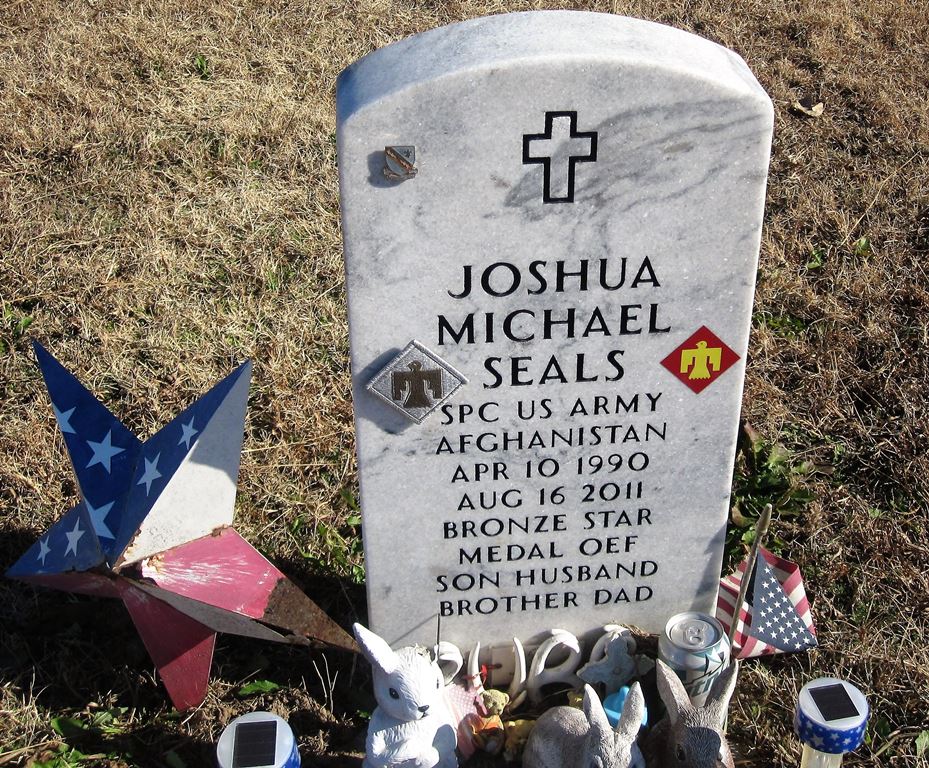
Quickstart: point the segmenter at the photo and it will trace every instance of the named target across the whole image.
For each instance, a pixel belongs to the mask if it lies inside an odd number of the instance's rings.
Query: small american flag
[[[733,656],[741,659],[786,652],[797,652],[816,647],[817,643],[809,601],[806,595],[798,565],[778,557],[759,546],[755,567],[744,604],[740,608],[737,626],[733,641]],[[717,617],[728,633],[736,612],[735,607],[748,561],[743,561],[735,572],[721,579],[716,612]]]

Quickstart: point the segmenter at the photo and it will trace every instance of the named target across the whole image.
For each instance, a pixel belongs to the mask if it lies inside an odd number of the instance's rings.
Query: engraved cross
[[[577,111],[555,111],[545,113],[545,132],[541,134],[527,134],[523,136],[523,164],[541,164],[543,168],[543,203],[563,203],[574,202],[575,178],[575,165],[580,162],[595,162],[597,158],[597,141],[598,135],[597,131],[577,132]]]

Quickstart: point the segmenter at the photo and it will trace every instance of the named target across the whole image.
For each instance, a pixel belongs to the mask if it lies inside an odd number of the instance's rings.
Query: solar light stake
[[[841,766],[844,756],[843,754],[832,754],[820,752],[809,745],[805,744],[803,748],[801,763],[799,768],[838,768]]]
[[[794,720],[794,731],[803,744],[803,749],[800,768],[840,768],[845,754],[854,750],[863,742],[869,712],[869,708],[865,697],[859,689],[849,683],[833,678],[820,678],[805,685],[799,695]]]

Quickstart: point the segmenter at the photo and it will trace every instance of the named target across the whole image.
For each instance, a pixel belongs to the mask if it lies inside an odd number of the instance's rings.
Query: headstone
[[[376,51],[342,72],[338,87],[338,138],[353,380],[370,625],[393,644],[433,643],[437,635],[463,647],[509,642],[514,635],[529,645],[555,626],[582,636],[611,621],[659,632],[670,615],[687,610],[713,611],[721,565],[760,236],[773,115],[772,104],[739,55],[699,37],[657,24],[609,15],[558,11],[488,17],[433,30]]]

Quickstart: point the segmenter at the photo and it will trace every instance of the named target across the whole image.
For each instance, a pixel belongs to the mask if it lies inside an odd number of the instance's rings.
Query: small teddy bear
[[[503,755],[504,759],[507,763],[515,762],[521,759],[527,741],[536,721],[532,719],[517,719],[505,721],[504,725],[505,729],[505,743]]]
[[[497,755],[503,751],[505,743],[505,730],[501,715],[509,703],[510,698],[507,693],[494,689],[486,689],[480,694],[481,704],[485,714],[474,717],[470,723],[474,743],[476,747],[490,754]]]

